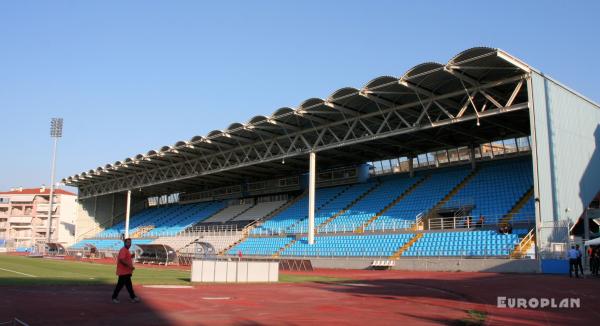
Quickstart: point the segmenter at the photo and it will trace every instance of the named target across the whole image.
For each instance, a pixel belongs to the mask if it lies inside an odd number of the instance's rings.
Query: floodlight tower
[[[53,202],[55,182],[55,171],[56,155],[58,139],[62,137],[63,122],[63,118],[51,118],[51,125],[50,134],[53,139],[53,148],[51,168],[51,176],[50,191],[49,202],[48,221],[47,238],[47,242],[50,243],[51,241],[51,226],[52,218]]]

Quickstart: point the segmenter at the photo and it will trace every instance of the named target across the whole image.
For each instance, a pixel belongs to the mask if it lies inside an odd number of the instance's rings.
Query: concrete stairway
[[[281,253],[290,247],[296,242],[297,242],[297,239],[293,239],[283,247],[278,250],[277,252],[272,255],[272,257],[279,257]]]
[[[362,194],[356,198],[345,207],[341,210],[326,220],[316,227],[317,229],[325,226],[344,213],[359,201],[376,189],[382,184],[378,182],[377,183]]]
[[[528,201],[533,195],[534,192],[533,185],[528,191],[524,193],[511,209],[508,214],[507,214],[500,220],[499,224],[502,225],[509,223],[512,219],[522,208]]]
[[[287,209],[294,204],[305,197],[308,196],[308,190],[305,190],[304,192],[286,203],[277,209],[270,213],[264,217],[252,223],[245,227],[243,231],[249,234],[251,230],[258,226],[259,226],[265,221],[275,216],[281,212]]]
[[[511,254],[510,253],[510,258],[518,259],[521,258],[525,257],[530,248],[535,245],[535,229],[532,229],[520,242],[515,248]]]
[[[389,258],[392,259],[399,259],[402,254],[422,237],[423,237],[423,233],[418,233],[401,247]]]
[[[135,232],[130,235],[131,238],[140,238],[145,234],[155,228],[155,226],[151,225],[146,225],[138,228]]]
[[[405,197],[409,194],[415,189],[422,183],[431,176],[426,176],[416,182],[407,189],[395,199],[387,205],[380,211],[372,217],[361,226],[357,228],[354,232],[357,233],[363,233],[368,226],[375,221],[387,211],[392,207],[396,205]]]
[[[322,208],[324,207],[334,200],[347,191],[350,187],[351,186],[347,186],[341,191],[320,206],[315,208],[315,214]],[[292,230],[299,224],[304,222],[309,217],[305,217],[298,220],[291,225],[286,228],[286,231]]]
[[[447,194],[431,209],[429,211],[424,218],[422,222],[424,226],[428,225],[428,219],[434,217],[436,211],[444,205],[455,195],[475,177],[479,171],[479,168],[475,168],[459,183]]]

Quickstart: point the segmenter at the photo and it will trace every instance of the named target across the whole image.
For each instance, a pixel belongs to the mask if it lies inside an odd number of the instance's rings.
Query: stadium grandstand
[[[399,77],[381,75],[359,89],[347,87],[337,90],[326,99],[310,98],[295,108],[282,107],[269,116],[256,116],[245,123],[232,123],[229,127],[141,154],[62,179],[65,184],[78,188],[77,242],[68,249],[72,253],[89,250],[105,255],[119,249],[121,236],[133,238],[134,245],[160,244],[169,247],[182,257],[193,252],[196,242],[209,243],[220,256],[266,257],[273,259],[310,259],[316,267],[367,268],[375,261],[394,261],[394,268],[456,269],[458,259],[463,269],[523,272],[552,272],[567,246],[580,236],[587,239],[597,226],[590,205],[598,193],[600,176],[599,139],[600,106],[502,50],[482,47],[463,51],[445,63],[428,62],[415,66]],[[426,264],[433,257],[437,264]]]

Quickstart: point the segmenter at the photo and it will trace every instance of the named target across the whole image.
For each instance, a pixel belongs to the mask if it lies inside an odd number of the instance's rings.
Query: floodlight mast
[[[51,169],[51,179],[50,188],[49,203],[48,218],[47,239],[47,243],[51,243],[51,225],[52,221],[53,201],[54,197],[55,177],[55,172],[56,156],[58,139],[62,137],[63,122],[63,118],[52,118],[51,123],[50,134],[53,139],[53,147]]]

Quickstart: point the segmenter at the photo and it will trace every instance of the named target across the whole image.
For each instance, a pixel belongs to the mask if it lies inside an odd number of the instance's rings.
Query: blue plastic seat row
[[[426,233],[417,241],[403,253],[403,256],[417,257],[418,256],[506,256],[510,254],[518,243],[520,238],[515,234],[499,234],[494,231],[462,231],[460,232],[432,233]]]

